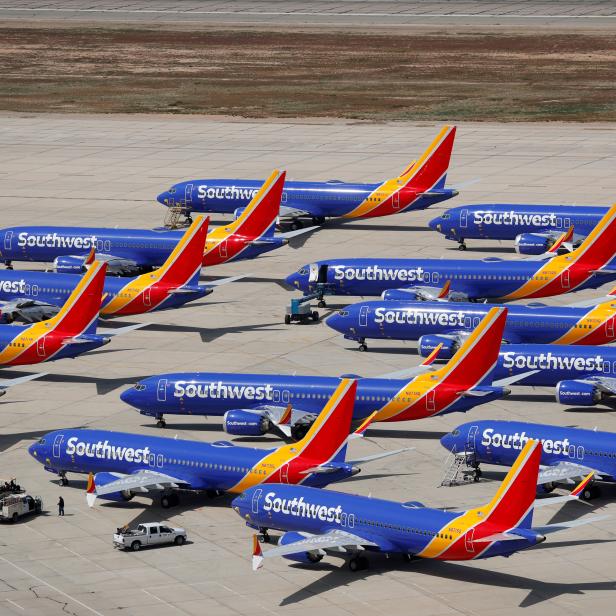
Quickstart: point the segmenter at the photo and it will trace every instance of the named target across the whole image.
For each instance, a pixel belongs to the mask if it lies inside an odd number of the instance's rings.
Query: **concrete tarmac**
[[[251,275],[183,309],[118,320],[118,325],[142,321],[150,324],[82,358],[0,372],[0,378],[38,371],[49,375],[11,390],[0,401],[0,478],[16,476],[29,492],[43,497],[47,514],[0,528],[0,614],[155,615],[186,614],[231,615],[278,614],[340,616],[347,614],[508,615],[611,613],[616,587],[616,564],[614,523],[616,487],[589,507],[574,502],[559,511],[545,508],[536,513],[538,523],[579,517],[599,508],[613,518],[550,537],[543,545],[513,557],[462,564],[430,562],[405,563],[396,558],[372,557],[370,570],[352,574],[341,560],[329,558],[313,569],[276,560],[256,574],[250,569],[251,533],[228,507],[228,498],[184,497],[177,508],[163,511],[152,498],[138,497],[126,504],[85,504],[85,477],[72,476],[66,489],[26,453],[29,443],[49,430],[80,426],[209,441],[226,439],[219,418],[169,418],[165,432],[121,403],[118,393],[141,377],[165,371],[216,370],[334,375],[346,373],[377,375],[418,364],[414,343],[373,342],[369,353],[361,353],[322,323],[284,326],[283,314],[292,294],[275,283],[301,265],[320,258],[343,256],[514,257],[511,245],[472,241],[466,254],[425,227],[432,216],[448,206],[491,201],[552,203],[611,204],[616,194],[614,127],[608,124],[461,124],[459,128],[448,183],[460,186],[460,196],[432,210],[379,219],[327,225],[297,250],[286,247],[259,259],[206,269],[206,276]],[[149,227],[161,224],[165,211],[153,198],[178,179],[205,177],[265,177],[275,167],[286,168],[291,179],[373,181],[395,175],[422,152],[440,127],[431,123],[378,124],[337,121],[260,122],[185,116],[95,116],[4,114],[0,120],[0,203],[3,226],[36,223]],[[431,506],[465,508],[487,502],[496,489],[503,469],[491,469],[478,485],[439,489],[446,455],[437,438],[472,417],[524,420],[616,430],[615,413],[606,408],[568,409],[555,404],[552,390],[515,388],[512,397],[461,415],[373,427],[365,440],[351,444],[353,456],[410,446],[416,450],[366,466],[363,473],[333,489],[385,498],[421,501]],[[117,526],[164,519],[188,530],[190,544],[126,554],[112,550],[112,533]],[[277,442],[268,438],[234,441],[264,447]],[[55,505],[60,494],[66,502],[66,516],[59,519]],[[582,294],[553,300],[559,304],[578,302]],[[344,302],[333,299],[324,315]]]

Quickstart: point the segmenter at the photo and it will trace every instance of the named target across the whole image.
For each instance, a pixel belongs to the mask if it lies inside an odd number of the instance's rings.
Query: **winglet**
[[[96,488],[94,474],[90,471],[88,478],[87,486],[86,491],[86,497],[87,503],[89,507],[93,507],[95,503],[97,497],[96,492]]]
[[[574,232],[574,227],[572,224],[567,231],[563,233],[547,251],[549,253],[557,253],[560,246],[566,242],[570,242],[572,240]]]
[[[443,343],[439,343],[433,350],[425,360],[420,364],[423,366],[428,366],[432,364],[437,358],[439,353],[443,346]]]
[[[449,294],[450,289],[451,285],[451,280],[447,280],[444,285],[442,289],[437,297],[437,299],[445,299]]]
[[[277,424],[278,426],[285,425],[289,425],[290,422],[292,417],[292,404],[289,403],[283,413],[280,419]]]
[[[352,436],[357,437],[363,437],[367,429],[373,421],[378,413],[378,411],[375,411],[364,420],[353,433]]]
[[[594,471],[592,471],[571,491],[570,496],[574,497],[579,498],[585,489],[592,481],[594,477]]]
[[[89,254],[86,258],[84,262],[84,266],[89,266],[93,264],[95,260],[95,249],[96,248],[92,247]]]
[[[263,566],[263,558],[262,551],[257,535],[253,535],[253,546],[252,563],[252,567],[253,571],[256,571]]]

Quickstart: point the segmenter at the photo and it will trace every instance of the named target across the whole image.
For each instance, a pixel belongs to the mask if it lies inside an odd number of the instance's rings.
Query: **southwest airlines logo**
[[[206,384],[200,384],[184,381],[176,381],[174,388],[174,397],[222,399],[241,399],[258,401],[263,400],[273,400],[273,387],[270,385],[258,386],[226,385],[221,382]]]
[[[524,225],[524,226],[547,227],[558,227],[556,214],[520,214],[513,211],[507,212],[499,212],[495,213],[487,212],[475,212],[473,219],[474,224],[479,225],[512,226]]]
[[[95,443],[87,443],[79,440],[78,437],[73,437],[67,440],[66,453],[69,456],[73,456],[102,459],[107,460],[116,460],[136,463],[147,462],[151,450],[147,447],[140,449],[110,445],[108,440]]]
[[[18,247],[64,248],[89,249],[96,246],[97,236],[76,237],[64,236],[54,233],[49,233],[44,235],[32,234],[25,232],[21,232],[18,236]]]
[[[518,450],[521,450],[530,438],[537,438],[527,436],[526,432],[510,434],[502,434],[494,431],[494,429],[488,428],[483,431],[482,436],[481,444],[487,447]],[[562,440],[544,439],[538,439],[542,444],[543,451],[547,454],[565,454],[569,451],[570,441],[566,438]]]
[[[211,200],[215,199],[228,200],[235,200],[239,199],[247,201],[251,200],[258,192],[259,189],[254,189],[242,188],[234,186],[218,187],[209,187],[206,185],[198,185],[198,198],[204,201],[207,199]]]
[[[0,280],[0,291],[6,293],[20,293],[25,295],[30,293],[30,285],[26,285],[26,281],[22,279],[20,280]]]
[[[407,282],[422,281],[425,270],[420,267],[408,269],[388,268],[384,268],[377,265],[373,265],[365,267],[348,267],[341,265],[333,265],[335,280],[359,280],[376,281],[389,280],[403,282]]]
[[[265,495],[265,499],[263,508],[265,512],[272,511],[276,513],[280,512],[286,515],[300,517],[328,522],[334,522],[341,523],[342,506],[330,507],[305,502],[303,497],[299,498],[287,499],[276,497],[276,492],[270,492]]]
[[[436,312],[405,310],[397,310],[385,308],[377,308],[375,311],[374,322],[377,324],[385,323],[389,324],[422,325],[459,326],[463,327],[465,315],[462,311],[454,312]]]
[[[591,371],[598,372],[602,372],[604,363],[602,356],[598,355],[591,357],[563,356],[556,356],[551,352],[534,355],[503,351],[503,368],[554,370],[573,370],[583,372]]]

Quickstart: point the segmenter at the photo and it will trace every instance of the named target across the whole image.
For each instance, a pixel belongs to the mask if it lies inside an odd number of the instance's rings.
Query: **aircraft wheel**
[[[311,317],[314,322],[318,322],[319,320],[319,314],[317,311],[313,311],[311,314]]]
[[[323,556],[319,554],[307,553],[307,557],[310,562],[314,564],[318,563],[322,560]]]
[[[319,300],[318,305],[317,303],[318,308],[326,308],[326,302],[324,299],[320,299],[322,300]]]
[[[298,219],[294,219],[291,223],[290,226],[290,230],[294,231],[303,228],[303,226],[302,222]]]
[[[159,419],[156,424],[158,428],[162,429],[166,427],[166,423],[164,419]]]
[[[69,481],[65,475],[62,475],[60,479],[61,483],[61,485],[65,487],[68,486],[69,482]]]
[[[368,349],[367,345],[365,343],[361,343],[358,350],[361,352],[366,352]]]
[[[260,543],[270,543],[271,539],[267,531],[268,530],[263,530],[262,532],[257,535],[257,538]]]
[[[466,251],[467,247],[465,243],[460,243],[458,247],[458,250],[462,251]]]
[[[367,557],[359,556],[361,557],[354,557],[350,559],[348,564],[349,568],[352,572],[356,572],[362,570],[367,569],[369,565]]]
[[[289,325],[291,322],[291,316],[288,314],[286,314],[284,318],[284,321],[286,325]]]
[[[325,220],[325,217],[321,216],[314,216],[312,219],[313,223],[316,225],[320,225],[324,224]]]
[[[173,506],[178,504],[179,500],[178,495],[170,494],[163,494],[160,500],[160,504],[162,508],[167,509]]]
[[[587,486],[582,492],[580,496],[581,500],[588,501],[592,500],[600,495],[600,489],[596,486]]]

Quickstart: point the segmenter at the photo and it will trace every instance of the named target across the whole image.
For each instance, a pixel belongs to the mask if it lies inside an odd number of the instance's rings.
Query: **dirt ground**
[[[610,121],[616,119],[616,37],[602,33],[506,32],[446,33],[400,30],[374,34],[340,31],[199,29],[148,29],[66,24],[46,26],[0,23],[0,110],[25,111],[219,114],[248,117],[334,117],[380,120]]]

